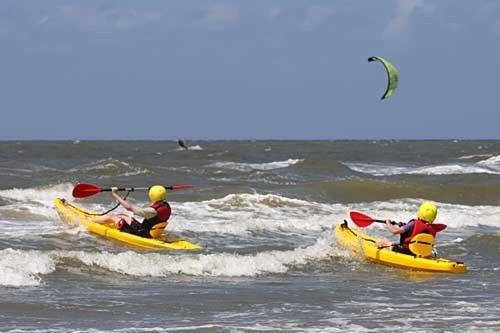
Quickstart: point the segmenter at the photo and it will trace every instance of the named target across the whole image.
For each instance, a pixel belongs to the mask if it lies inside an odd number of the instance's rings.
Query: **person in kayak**
[[[118,188],[113,187],[111,192],[114,198],[126,209],[134,214],[132,217],[124,214],[115,214],[111,213],[103,216],[93,218],[91,221],[102,224],[112,222],[121,231],[147,238],[159,238],[166,227],[171,213],[171,206],[166,202],[167,194],[166,188],[160,185],[155,185],[150,188],[148,194],[152,204],[148,207],[138,207],[133,205],[122,198],[118,193]]]
[[[443,230],[441,229],[433,228],[432,224],[437,216],[437,207],[433,202],[426,202],[422,203],[418,210],[417,219],[411,219],[407,224],[401,223],[393,224],[394,222],[390,220],[386,220],[386,226],[393,235],[400,235],[400,242],[396,244],[386,239],[378,241],[375,245],[380,248],[391,247],[393,251],[408,254],[413,254],[410,250],[409,246],[412,239],[417,235],[423,233],[431,234],[434,238],[437,232]]]

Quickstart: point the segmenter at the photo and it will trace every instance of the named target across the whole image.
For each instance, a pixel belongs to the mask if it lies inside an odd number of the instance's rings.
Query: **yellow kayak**
[[[200,249],[203,247],[200,246],[181,239],[173,239],[165,240],[145,238],[117,230],[113,223],[107,224],[100,224],[93,222],[88,218],[91,213],[84,210],[66,202],[64,199],[57,198],[53,201],[55,206],[61,219],[66,222],[80,224],[85,226],[89,232],[120,241],[127,244],[143,248],[152,249],[160,249],[164,248],[174,250],[193,250]]]
[[[354,251],[362,253],[367,259],[376,263],[424,271],[452,273],[463,273],[467,272],[466,266],[462,263],[442,258],[430,257],[425,258],[396,252],[388,248],[379,248],[373,245],[378,239],[361,233],[358,230],[349,228],[346,222],[336,226],[335,231],[336,238],[339,244]]]

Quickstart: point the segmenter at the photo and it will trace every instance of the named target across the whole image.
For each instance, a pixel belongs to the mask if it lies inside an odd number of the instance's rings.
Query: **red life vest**
[[[144,237],[153,238],[159,238],[161,235],[167,224],[167,222],[171,214],[171,207],[167,202],[163,201],[159,201],[153,204],[149,207],[156,209],[157,215],[149,219],[144,219],[142,223]]]
[[[413,228],[409,236],[408,236],[403,239],[401,239],[401,245],[405,248],[409,248],[409,245],[412,239],[417,235],[423,233],[431,234],[434,238],[436,236],[437,230],[434,228],[429,224],[421,220],[417,219],[413,220],[414,223]]]
[[[171,208],[169,204],[167,202],[163,201],[159,201],[157,202],[152,204],[150,207],[155,209],[157,213],[157,215],[152,219],[156,218],[160,221],[156,223],[166,222],[169,218],[171,214]]]

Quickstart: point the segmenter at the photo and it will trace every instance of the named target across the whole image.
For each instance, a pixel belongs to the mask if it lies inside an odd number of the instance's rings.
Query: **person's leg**
[[[393,243],[387,239],[380,239],[382,240],[378,240],[374,245],[379,248],[383,248],[390,247],[394,244]]]
[[[129,225],[131,224],[133,219],[129,216],[121,214],[118,215],[111,213],[106,215],[91,218],[91,221],[101,224],[112,223],[116,226],[119,227],[121,224],[126,223]]]
[[[394,244],[392,248],[393,251],[396,252],[404,254],[413,255],[413,254],[409,249],[404,247],[399,244]]]
[[[151,238],[151,237],[147,231],[142,225],[142,224],[131,218],[126,220],[123,219],[121,220],[123,225],[119,229],[124,232],[147,238]]]
[[[91,217],[90,219],[91,221],[96,223],[103,224],[110,222],[114,222],[115,224],[120,218],[116,215],[111,213],[101,216]]]

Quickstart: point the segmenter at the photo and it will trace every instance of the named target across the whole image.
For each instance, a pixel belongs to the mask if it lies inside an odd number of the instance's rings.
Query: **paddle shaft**
[[[116,190],[121,191],[131,191],[129,192],[138,191],[148,191],[149,189],[149,187],[133,187],[129,188],[119,188]],[[101,192],[109,192],[113,190],[110,188],[104,188],[106,189],[101,189]],[[165,186],[166,189],[170,190],[174,190],[177,189],[173,186]]]
[[[146,191],[150,188],[144,187],[135,187],[130,188],[119,188],[116,190],[121,191],[131,191],[129,192],[138,191]],[[101,192],[109,192],[113,190],[110,188],[103,188],[105,189],[100,189]],[[168,187],[165,188],[169,189]]]
[[[75,186],[72,192],[73,197],[78,198],[82,198],[91,196],[101,192],[107,192],[112,191],[112,188],[107,188],[103,189],[95,185],[91,184],[84,183],[80,183]],[[189,184],[175,184],[170,186],[165,186],[166,189],[171,190],[178,190],[188,188],[192,188],[196,186]],[[130,192],[137,191],[148,191],[151,187],[138,187],[132,188],[117,188],[118,191],[126,191]]]
[[[444,224],[439,223],[435,224],[428,224],[432,227],[438,232],[443,230],[446,229],[446,225]],[[407,224],[407,223],[391,221],[392,226],[393,225],[397,225],[401,227]],[[385,220],[382,220],[372,219],[373,222],[382,223],[386,224]]]
[[[387,221],[383,220],[374,219],[373,222],[382,223],[384,223],[385,225],[386,222]],[[398,224],[400,225],[403,223],[399,222],[391,221],[391,224],[394,225]]]

